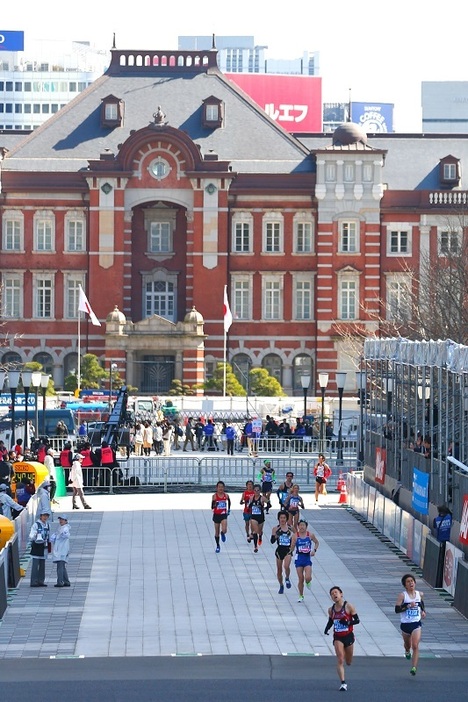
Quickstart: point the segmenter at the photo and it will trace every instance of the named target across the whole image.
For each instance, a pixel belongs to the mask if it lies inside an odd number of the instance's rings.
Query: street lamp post
[[[35,437],[37,441],[39,434],[38,411],[38,389],[41,383],[41,375],[42,375],[40,371],[33,371],[31,379],[32,385],[34,389],[35,405]]]
[[[364,433],[363,428],[364,406],[366,391],[366,375],[365,371],[356,371],[356,378],[357,382],[360,401],[360,416],[359,439],[359,448],[358,459],[360,467],[362,468],[364,463]]]
[[[46,433],[45,430],[46,400],[46,393],[49,382],[49,375],[45,374],[41,374],[41,380],[42,402],[42,425],[41,430],[43,437]]]
[[[338,437],[337,460],[337,465],[343,465],[343,453],[342,430],[342,415],[343,393],[346,380],[347,372],[336,372],[336,381],[339,397],[339,426]]]
[[[109,403],[108,407],[109,415],[111,414],[112,406],[112,400],[113,378],[113,372],[117,370],[117,364],[111,362],[110,365],[110,386],[109,399]]]
[[[325,417],[324,412],[325,408],[324,407],[325,391],[327,387],[329,378],[329,374],[324,372],[319,374],[319,384],[321,391],[321,413],[320,436],[320,451],[324,454],[325,446],[325,425],[324,421]]]
[[[25,397],[25,416],[24,439],[24,449],[26,450],[29,445],[29,408],[28,403],[32,377],[32,371],[27,370],[23,370],[21,376],[22,374],[22,381]]]
[[[8,380],[12,402],[12,432],[11,436],[12,442],[11,448],[15,448],[14,447],[16,440],[15,412],[16,394],[17,388],[19,383],[20,375],[20,371],[14,370],[10,370],[8,373]]]
[[[310,374],[302,374],[300,377],[301,385],[303,390],[304,404],[303,421],[305,422],[307,414],[307,393],[310,383]]]
[[[390,421],[391,418],[392,412],[392,408],[393,386],[393,378],[389,377],[387,379],[387,417]]]

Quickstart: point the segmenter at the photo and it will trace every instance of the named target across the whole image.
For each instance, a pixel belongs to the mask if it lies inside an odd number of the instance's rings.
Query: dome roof
[[[365,131],[358,125],[352,122],[348,122],[338,126],[333,135],[333,146],[348,146],[360,143],[366,146],[367,142],[367,136]]]
[[[110,323],[114,323],[122,325],[126,324],[126,316],[119,310],[117,305],[115,305],[114,310],[108,314],[107,319],[106,317],[106,322]]]
[[[191,310],[185,315],[184,322],[199,324],[203,324],[204,323],[204,319],[202,315],[196,309],[194,305]]]

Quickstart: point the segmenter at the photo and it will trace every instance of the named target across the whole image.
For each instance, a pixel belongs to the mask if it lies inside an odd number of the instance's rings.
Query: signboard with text
[[[413,467],[412,508],[421,514],[429,514],[429,480],[430,476],[429,473],[425,473]]]
[[[351,102],[351,121],[361,126],[366,133],[389,133],[393,132],[393,111],[394,105],[387,103],[375,103]]]
[[[375,479],[377,483],[383,484],[385,483],[386,469],[386,449],[381,447],[376,447],[376,468]]]
[[[276,122],[289,132],[294,133],[322,132],[322,78],[314,76],[282,75],[266,74],[230,73],[225,76],[233,81],[246,93]]]
[[[10,31],[0,30],[0,51],[24,51],[24,31]]]

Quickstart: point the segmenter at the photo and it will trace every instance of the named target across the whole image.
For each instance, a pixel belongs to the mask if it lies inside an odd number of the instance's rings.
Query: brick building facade
[[[319,371],[329,371],[332,390],[335,370],[353,370],[353,358],[341,333],[357,323],[370,334],[378,330],[375,314],[388,315],[410,282],[401,262],[418,265],[419,250],[442,235],[448,203],[439,194],[453,198],[462,191],[461,164],[468,152],[464,141],[389,136],[368,138],[353,124],[342,125],[333,135],[311,135],[296,139],[276,125],[255,103],[217,69],[216,51],[141,52],[113,50],[110,68],[101,78],[29,136],[0,135],[0,183],[2,308],[7,338],[1,361],[7,363],[39,360],[60,387],[65,376],[77,367],[78,285],[82,285],[102,327],[82,321],[80,350],[97,354],[104,363],[117,362],[122,375],[142,392],[165,393],[174,377],[190,385],[201,382],[223,358],[223,289],[227,285],[234,320],[228,336],[227,356],[241,380],[250,366],[263,366],[278,378],[287,394],[301,394],[300,375],[306,370],[312,373],[311,394]],[[347,389],[354,390],[354,374],[349,373]]]

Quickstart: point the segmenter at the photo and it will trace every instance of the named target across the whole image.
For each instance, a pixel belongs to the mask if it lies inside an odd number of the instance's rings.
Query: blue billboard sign
[[[24,51],[24,32],[20,31],[6,31],[0,30],[0,51]]]
[[[429,481],[430,475],[415,468],[413,468],[413,475],[412,504],[413,509],[421,514],[428,514],[429,510]]]
[[[11,408],[12,404],[12,398],[10,392],[5,392],[0,397],[0,408]],[[17,393],[15,397],[15,408],[24,407],[26,403],[26,398],[24,393]],[[35,407],[35,394],[31,392],[28,396],[28,407]]]
[[[393,132],[393,111],[394,105],[387,103],[375,103],[351,102],[351,121],[361,126],[366,133],[388,133]]]

